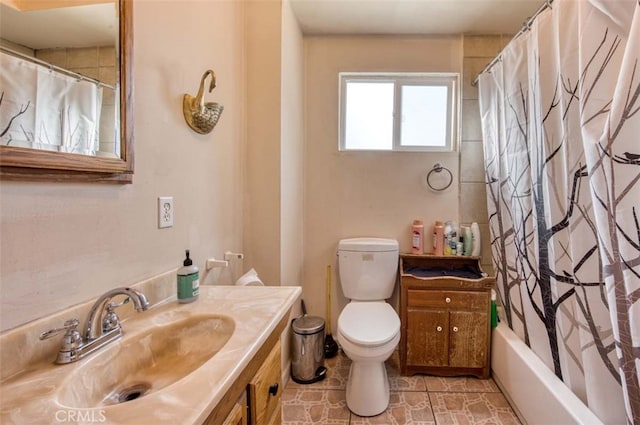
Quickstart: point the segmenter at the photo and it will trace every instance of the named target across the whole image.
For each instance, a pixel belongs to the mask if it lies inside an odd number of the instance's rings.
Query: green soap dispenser
[[[198,298],[199,292],[199,271],[190,258],[190,254],[189,250],[185,250],[186,257],[183,263],[183,267],[180,268],[177,273],[177,298],[179,303],[189,303],[194,301]]]

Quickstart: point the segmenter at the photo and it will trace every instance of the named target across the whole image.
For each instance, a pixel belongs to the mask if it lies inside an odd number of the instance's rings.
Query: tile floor
[[[397,351],[386,363],[391,392],[390,404],[386,411],[375,417],[360,417],[350,412],[346,406],[345,391],[350,361],[341,351],[335,358],[326,360],[325,364],[328,368],[327,377],[322,381],[313,384],[301,385],[290,380],[282,396],[282,425],[323,424],[382,424],[387,425],[432,424],[436,425],[479,424],[520,424],[517,417],[493,380],[483,380],[470,377],[447,378],[422,375],[404,377],[399,374]]]

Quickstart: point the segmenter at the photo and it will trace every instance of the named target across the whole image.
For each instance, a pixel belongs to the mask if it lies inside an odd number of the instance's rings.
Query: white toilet
[[[395,285],[398,265],[399,248],[397,240],[374,238],[356,238],[340,240],[338,250],[338,261],[340,281],[343,292],[350,301],[342,311],[338,319],[337,339],[346,355],[352,362],[346,389],[346,400],[348,408],[358,416],[373,416],[382,413],[389,405],[389,383],[384,363],[392,354],[400,341],[400,320],[395,310],[385,300],[391,297]]]

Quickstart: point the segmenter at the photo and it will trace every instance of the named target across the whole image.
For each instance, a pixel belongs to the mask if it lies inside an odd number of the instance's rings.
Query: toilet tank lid
[[[399,247],[398,241],[393,239],[365,237],[359,238],[344,239],[339,241],[338,251],[344,251],[369,252],[387,252],[398,251]]]

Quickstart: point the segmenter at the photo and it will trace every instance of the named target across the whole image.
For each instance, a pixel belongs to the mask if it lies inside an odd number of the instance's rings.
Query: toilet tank
[[[341,239],[338,246],[338,264],[340,281],[343,292],[346,297],[352,300],[366,301],[383,300],[391,297],[396,281],[398,265],[399,247],[398,242],[392,239],[372,238]]]

